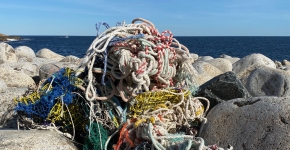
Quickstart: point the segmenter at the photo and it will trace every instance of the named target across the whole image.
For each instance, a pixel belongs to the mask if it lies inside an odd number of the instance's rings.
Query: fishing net
[[[209,101],[205,98],[192,96],[198,89],[198,85],[195,79],[194,69],[191,64],[189,50],[175,39],[170,31],[159,32],[152,23],[144,19],[138,18],[133,20],[131,24],[119,23],[114,28],[105,23],[96,24],[97,32],[103,24],[107,29],[96,37],[89,48],[80,65],[76,71],[67,68],[63,68],[46,80],[38,91],[30,92],[25,96],[15,99],[17,104],[16,109],[20,120],[26,126],[34,128],[53,128],[64,133],[73,140],[79,143],[82,149],[154,149],[200,149],[205,148],[203,139],[196,137],[206,121],[205,115],[209,106]],[[201,100],[207,103],[206,108],[202,105]]]

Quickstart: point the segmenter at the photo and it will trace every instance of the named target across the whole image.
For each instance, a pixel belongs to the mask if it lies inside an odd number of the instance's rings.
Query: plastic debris
[[[198,85],[194,78],[194,70],[191,64],[189,50],[175,39],[170,31],[159,32],[152,23],[144,19],[138,18],[133,20],[132,24],[118,23],[116,27],[110,27],[105,23],[98,23],[96,27],[98,32],[102,24],[108,28],[96,38],[87,51],[82,63],[76,71],[65,68],[54,74],[42,84],[40,90],[31,92],[24,97],[16,98],[17,105],[16,109],[18,113],[20,125],[24,127],[43,129],[53,129],[66,135],[79,144],[80,148],[87,149],[134,149],[138,150],[153,149],[163,150],[168,149],[216,149],[218,146],[205,146],[202,138],[198,137],[206,120],[205,115],[209,106],[209,101],[205,98],[191,96],[198,91]],[[207,104],[205,108],[201,101]]]

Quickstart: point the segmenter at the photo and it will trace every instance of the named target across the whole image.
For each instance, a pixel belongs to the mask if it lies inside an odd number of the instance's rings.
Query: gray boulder
[[[222,58],[215,58],[217,59],[212,59],[205,61],[205,62],[209,63],[214,66],[220,70],[224,73],[230,71],[232,71],[232,64],[229,60]]]
[[[35,86],[35,83],[33,79],[28,75],[21,71],[14,70],[6,68],[0,68],[0,78],[2,78],[4,80],[8,87],[24,87]]]
[[[240,98],[224,102],[216,106],[208,113],[207,117],[208,121],[205,125],[201,134],[201,138],[202,136],[208,145],[216,144],[222,147],[226,147],[229,143],[237,150],[254,150],[277,149],[290,149],[290,130],[289,126],[290,120],[290,98],[274,97],[252,97],[254,98],[244,99]]]
[[[67,56],[60,61],[61,62],[65,62],[69,63],[78,64],[80,63],[80,58],[77,57],[72,55],[68,55],[70,56]]]
[[[254,54],[249,55],[244,57],[238,61],[233,64],[233,71],[245,86],[246,82],[246,81],[248,77],[254,69],[258,68],[262,66],[266,66],[272,68],[276,68],[276,66],[274,62],[272,60],[265,56],[261,54],[254,53]]]
[[[53,74],[58,71],[62,68],[69,68],[75,70],[76,70],[79,65],[74,63],[66,62],[55,62],[57,63],[52,63],[44,64],[40,67],[39,72],[39,76],[41,80],[44,79],[48,78],[49,77]]]
[[[251,97],[251,96],[246,89],[235,75],[233,72],[227,72],[218,76],[217,76],[200,86],[199,91],[195,96],[199,97],[203,97],[207,98],[210,102],[210,104],[209,109],[210,109],[219,103],[229,100],[237,98],[247,98]]]
[[[212,65],[206,62],[202,61],[196,61],[192,64],[196,71],[196,79],[199,84],[200,85],[201,85],[206,82],[215,77],[223,73],[223,72],[219,70],[219,69]]]
[[[30,47],[24,46],[20,46],[16,48],[15,47],[16,56],[19,58],[17,59],[23,58],[27,58],[25,59],[31,60],[36,57],[35,53],[34,52]]]
[[[2,130],[4,129],[0,130],[0,149],[27,150],[77,150],[77,148],[70,140],[63,136],[61,134],[54,131],[46,130]]]
[[[17,127],[17,125],[15,117],[15,109],[16,103],[14,102],[14,98],[17,98],[22,96],[28,89],[29,88],[7,88],[6,90],[1,92],[0,97],[0,103],[1,101],[0,109],[0,126],[4,127],[15,128]]]
[[[255,69],[249,76],[247,80],[246,86],[245,86],[249,92],[252,96],[272,96],[285,97],[289,97],[290,95],[290,74],[283,70],[273,68],[265,67],[262,67]]]
[[[17,62],[17,57],[14,49],[13,48],[13,47],[6,43],[2,42],[0,42],[0,65],[1,63],[10,62]]]
[[[65,57],[54,52],[46,48],[44,48],[40,50],[36,53],[37,58],[38,57],[43,58],[56,61],[60,61],[65,58]]]
[[[53,63],[48,63],[50,64],[45,64],[40,67],[39,72],[39,76],[41,80],[51,77],[51,75],[60,70],[61,68],[61,67],[56,65]]]
[[[0,67],[3,68],[11,69],[15,70],[20,71],[32,77],[35,76],[39,75],[38,74],[38,67],[35,65],[29,62],[16,62],[14,63],[6,63],[0,64]]]

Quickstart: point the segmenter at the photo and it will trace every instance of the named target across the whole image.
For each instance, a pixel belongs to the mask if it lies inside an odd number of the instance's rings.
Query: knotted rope
[[[173,86],[186,88],[188,86],[192,93],[196,91],[198,86],[194,79],[192,66],[189,62],[190,54],[187,48],[179,43],[173,36],[170,31],[165,31],[160,34],[153,24],[146,20],[139,18],[132,21],[132,24],[125,24],[107,29],[95,39],[89,48],[82,64],[78,70],[79,73],[83,71],[85,66],[88,68],[88,80],[89,82],[87,88],[83,88],[86,92],[86,99],[90,101],[95,100],[106,100],[115,95],[118,96],[120,95],[125,102],[135,96],[139,93],[149,91],[156,89],[163,89]],[[101,97],[94,94],[96,90],[92,84],[92,77],[93,73],[102,73],[102,84],[104,84],[106,75],[110,76],[109,82],[119,82],[116,86],[112,84],[113,89],[109,95]],[[103,68],[98,68],[98,63],[103,63]],[[138,21],[142,21],[142,23],[134,23]],[[101,60],[104,62],[97,61],[95,60]]]

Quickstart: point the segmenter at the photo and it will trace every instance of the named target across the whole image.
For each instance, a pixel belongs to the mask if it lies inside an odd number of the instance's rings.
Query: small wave
[[[5,39],[9,42],[18,41],[18,39],[9,38]]]

